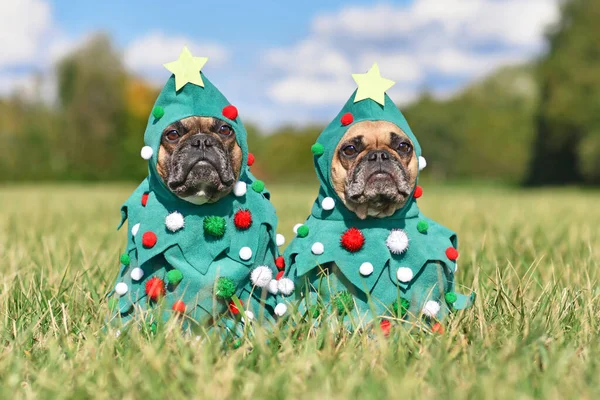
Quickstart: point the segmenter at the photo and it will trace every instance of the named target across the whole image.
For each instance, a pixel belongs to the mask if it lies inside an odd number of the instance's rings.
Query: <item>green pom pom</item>
[[[447,303],[452,304],[457,301],[457,295],[453,292],[449,292],[445,294],[445,299]]]
[[[231,279],[222,277],[218,279],[217,283],[217,287],[216,296],[223,299],[230,299],[235,293],[236,288],[234,283]]]
[[[417,230],[421,233],[426,233],[428,229],[429,226],[427,221],[423,220],[422,220],[418,222],[417,226]]]
[[[337,310],[338,314],[342,315],[353,310],[354,308],[354,303],[352,295],[349,291],[342,291],[335,297],[334,304]]]
[[[157,119],[159,119],[163,117],[165,112],[164,111],[163,107],[159,106],[156,106],[153,110],[152,112],[153,116]]]
[[[204,230],[206,234],[217,237],[221,237],[224,235],[226,228],[226,222],[223,217],[215,216],[209,216],[204,219],[203,224]]]
[[[297,230],[297,236],[302,238],[306,237],[309,233],[309,229],[307,226],[303,225],[301,225]]]
[[[239,339],[237,339],[237,340],[233,342],[233,348],[235,349],[237,349],[242,345],[242,341]]]
[[[257,180],[253,182],[251,186],[254,191],[259,193],[263,191],[265,187],[264,182],[260,180]]]
[[[125,253],[120,256],[120,261],[123,265],[128,266],[130,263],[130,256],[126,253]]]
[[[324,152],[324,147],[323,145],[319,143],[316,143],[312,145],[311,150],[314,156],[321,156]]]
[[[401,298],[399,303],[397,299],[392,305],[392,308],[393,312],[396,317],[404,317],[408,311],[410,304],[409,300],[402,298]]]
[[[319,317],[321,312],[321,308],[320,305],[316,304],[310,307],[308,312],[310,316],[314,319],[318,318]]]
[[[114,312],[118,305],[118,299],[116,298],[112,298],[108,300],[108,306],[110,311],[113,312]]]
[[[183,276],[182,272],[176,269],[173,269],[167,273],[167,280],[170,285],[176,285],[180,283],[183,278]]]

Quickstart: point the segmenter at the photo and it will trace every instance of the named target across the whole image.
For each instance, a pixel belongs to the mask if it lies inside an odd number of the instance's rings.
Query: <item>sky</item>
[[[256,0],[252,1],[148,0],[12,0],[3,5],[0,15],[0,96],[18,92],[34,96],[34,74],[45,76],[43,88],[35,92],[51,102],[54,96],[53,65],[62,57],[83,44],[96,32],[107,32],[121,52],[127,69],[160,87],[170,75],[161,65],[177,58],[183,46],[187,45],[194,55],[210,58],[202,71],[240,111],[241,119],[253,121],[267,130],[288,123],[304,125],[332,120],[356,87],[351,74],[365,72],[377,61],[383,76],[397,82],[387,93],[399,104],[409,104],[425,88],[439,98],[446,98],[498,68],[532,60],[544,51],[544,31],[559,18],[559,0],[418,0],[378,1],[304,0],[300,2]]]

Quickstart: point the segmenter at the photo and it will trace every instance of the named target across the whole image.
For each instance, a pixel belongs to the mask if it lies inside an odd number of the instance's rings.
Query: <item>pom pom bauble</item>
[[[151,277],[146,283],[145,287],[145,291],[149,298],[155,301],[164,295],[166,291],[164,282],[160,278],[156,277]]]
[[[459,255],[458,251],[454,248],[452,247],[450,247],[446,249],[446,255],[449,260],[453,261],[457,260],[457,259]]]
[[[334,304],[338,314],[342,315],[353,310],[354,308],[354,301],[352,296],[349,291],[342,291],[336,296],[334,300]]]
[[[235,183],[233,190],[234,195],[238,197],[244,196],[246,194],[247,190],[247,186],[245,182],[239,181]]]
[[[285,304],[281,303],[280,303],[276,305],[274,311],[276,315],[281,317],[282,316],[287,312],[287,307]]]
[[[157,106],[153,108],[152,115],[157,119],[159,119],[163,117],[165,113],[164,108],[160,106]]]
[[[394,254],[400,254],[407,250],[409,244],[409,240],[406,232],[400,229],[393,229],[390,233],[386,241],[386,244],[389,250]]]
[[[323,145],[319,143],[316,143],[312,145],[311,150],[314,156],[321,156],[324,152],[324,147]]]
[[[139,230],[140,224],[138,223],[136,224],[132,227],[131,232],[132,236],[136,236]]]
[[[365,242],[364,236],[360,230],[356,228],[352,227],[345,232],[341,237],[340,242],[343,248],[350,252],[356,252],[362,249]]]
[[[281,246],[285,244],[285,236],[281,234],[277,234],[276,237],[276,242],[277,246]]]
[[[137,281],[141,280],[143,278],[144,274],[143,270],[140,268],[133,268],[130,273],[130,276],[132,280]]]
[[[397,269],[397,279],[401,282],[405,283],[410,282],[413,278],[413,273],[411,269],[406,267],[402,267]]]
[[[266,287],[273,278],[272,270],[267,266],[259,266],[252,271],[250,277],[251,281],[255,286],[262,287]]]
[[[227,105],[229,106],[224,107],[222,111],[223,116],[231,120],[235,120],[238,116],[238,111],[236,107],[232,105]]]
[[[423,190],[421,186],[416,186],[413,197],[416,199],[420,198],[422,196],[423,192]]]
[[[405,316],[408,311],[410,304],[409,300],[405,299],[406,298],[401,298],[400,301],[396,300],[392,305],[392,310],[395,316],[399,318],[401,318]]]
[[[153,154],[153,149],[149,146],[143,146],[140,153],[141,157],[145,160],[148,160],[152,158]]]
[[[440,304],[438,302],[434,301],[427,301],[423,307],[422,311],[424,315],[434,318],[439,312],[441,308]]]
[[[312,245],[311,249],[312,253],[316,255],[320,255],[324,253],[324,245],[320,242],[316,242]]]
[[[128,266],[130,263],[130,256],[126,253],[125,253],[120,256],[120,261],[123,265]]]
[[[254,316],[253,312],[249,310],[246,310],[244,311],[245,317],[248,321],[250,321],[254,320]]]
[[[420,171],[424,169],[427,165],[426,159],[424,157],[420,156],[419,155],[418,162],[418,167]]]
[[[227,299],[231,298],[235,293],[236,288],[234,282],[229,278],[222,277],[218,279],[216,286],[216,291],[215,295],[220,298]]]
[[[173,311],[181,313],[185,313],[186,309],[186,306],[184,302],[180,300],[178,300],[173,304],[172,309]]]
[[[250,166],[252,166],[253,165],[255,161],[255,157],[252,153],[248,153],[247,165]]]
[[[295,225],[294,224],[293,230],[294,234],[297,234],[299,226],[300,227],[304,225],[300,223],[299,223]]]
[[[234,225],[235,225],[237,229],[244,230],[249,229],[252,224],[252,216],[251,212],[247,209],[241,209],[236,212],[234,216]]]
[[[428,222],[424,220],[420,220],[417,225],[417,228],[418,232],[423,233],[427,233],[429,226]]]
[[[127,284],[123,282],[120,282],[116,284],[115,289],[115,293],[116,293],[120,296],[122,296],[127,293],[128,289],[128,285]]]
[[[245,261],[251,259],[253,253],[252,252],[251,248],[246,246],[247,247],[242,247],[239,252],[239,258]]]
[[[332,210],[335,206],[335,200],[331,197],[326,197],[322,200],[321,205],[322,209],[326,211]]]
[[[221,237],[225,234],[226,226],[226,222],[224,218],[219,216],[209,216],[204,218],[203,224],[204,232],[209,235],[216,237]]]
[[[264,182],[260,180],[257,180],[252,183],[252,188],[254,191],[259,193],[263,191],[265,187]]]
[[[453,292],[449,292],[445,294],[445,298],[446,302],[452,304],[457,301],[457,295]]]
[[[181,271],[177,269],[172,269],[174,270],[170,270],[167,274],[167,281],[171,286],[177,285],[182,281],[183,277],[183,275]]]
[[[144,206],[145,207],[147,203],[149,197],[149,193],[144,193],[141,198],[141,202],[142,206]]]
[[[382,319],[380,322],[380,327],[384,335],[387,336],[390,334],[391,327],[391,323],[390,321],[386,319]]]
[[[230,300],[229,305],[229,310],[235,315],[239,314],[239,310],[236,305],[234,301],[232,300]],[[243,303],[242,300],[239,300],[240,303],[243,307]]]
[[[270,281],[267,287],[268,292],[274,295],[278,294],[278,281],[274,279]]]
[[[278,269],[283,270],[285,267],[285,261],[284,257],[280,256],[278,256],[275,260],[275,264]]]
[[[165,225],[168,230],[172,232],[175,232],[183,228],[185,224],[184,218],[182,214],[176,211],[171,213],[165,218]]]
[[[142,245],[146,248],[151,248],[155,246],[157,242],[157,237],[155,233],[150,231],[148,231],[143,234],[142,239]]]
[[[285,270],[284,272],[283,270],[278,272],[275,279],[278,281],[284,276]]]
[[[445,330],[444,326],[440,323],[439,322],[435,322],[431,328],[433,333],[442,334],[444,334]]]
[[[286,296],[287,296],[291,295],[294,291],[294,284],[292,280],[288,278],[283,278],[278,281],[278,288],[279,292]]]
[[[364,276],[368,276],[372,274],[374,269],[373,265],[369,262],[365,262],[361,264],[359,268],[359,273]]]
[[[345,113],[341,118],[340,121],[343,126],[346,126],[350,124],[354,121],[354,117],[353,117],[352,113],[348,112],[349,113]]]
[[[302,238],[306,237],[309,233],[309,229],[306,225],[302,225],[297,228],[297,236]]]

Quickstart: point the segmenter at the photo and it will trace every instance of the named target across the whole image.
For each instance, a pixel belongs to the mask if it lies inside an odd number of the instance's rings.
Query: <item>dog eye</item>
[[[233,129],[228,125],[222,125],[219,129],[219,133],[223,135],[228,136],[232,134],[233,133]]]
[[[408,143],[406,142],[402,142],[398,147],[398,152],[403,154],[407,154],[408,153],[412,150],[412,146]]]
[[[346,156],[350,157],[354,155],[358,152],[355,146],[353,145],[348,145],[343,148],[342,151]]]
[[[170,131],[166,132],[165,137],[170,141],[175,141],[179,139],[180,135],[178,131],[176,130],[168,130]]]

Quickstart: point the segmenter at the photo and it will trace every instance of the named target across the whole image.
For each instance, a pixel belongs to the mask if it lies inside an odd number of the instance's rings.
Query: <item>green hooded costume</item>
[[[286,312],[283,304],[276,307],[278,293],[292,293],[294,284],[288,279],[282,279],[283,259],[278,257],[276,238],[277,217],[263,183],[253,177],[249,170],[254,158],[248,153],[246,129],[237,115],[237,110],[200,71],[207,59],[193,57],[185,47],[179,61],[164,65],[174,73],[165,85],[157,99],[145,131],[142,157],[149,161],[149,174],[122,207],[122,225],[127,218],[129,227],[126,252],[121,256],[121,268],[112,296],[112,305],[121,321],[127,321],[140,310],[161,309],[164,320],[176,314],[188,327],[198,322],[225,321],[225,325],[231,327],[244,316],[244,320],[264,318],[270,321],[275,311],[281,315]],[[243,153],[241,173],[232,193],[213,204],[196,205],[178,198],[167,187],[157,171],[156,167],[162,132],[171,123],[190,116],[216,117],[230,123],[236,134],[236,140]]]
[[[455,293],[454,274],[456,270],[457,238],[455,233],[424,216],[418,208],[417,199],[423,192],[417,185],[405,206],[390,217],[382,218],[367,217],[363,221],[345,207],[333,188],[331,174],[331,164],[339,141],[351,126],[362,121],[389,121],[402,129],[412,141],[421,169],[425,163],[420,146],[403,115],[385,92],[394,83],[380,77],[376,64],[367,74],[354,75],[359,87],[350,98],[338,115],[323,131],[312,148],[317,175],[320,181],[320,190],[309,217],[302,225],[295,228],[297,235],[286,250],[285,258],[290,270],[285,273],[294,281],[301,310],[310,309],[313,316],[326,312],[343,315],[345,321],[356,327],[361,327],[372,321],[392,317],[408,320],[422,316],[431,322],[442,320],[449,311],[468,307],[474,298]]]

